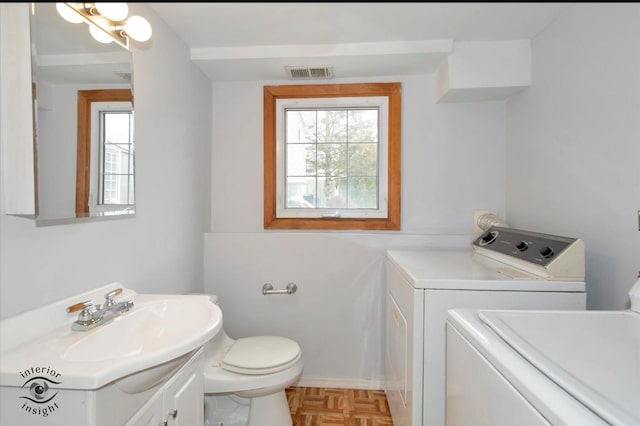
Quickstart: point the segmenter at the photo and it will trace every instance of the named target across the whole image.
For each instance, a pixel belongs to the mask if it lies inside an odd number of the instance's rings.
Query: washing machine
[[[454,309],[448,312],[447,333],[447,426],[512,426],[515,418],[519,426],[577,425],[582,426],[640,426],[640,312],[625,311],[474,310]]]
[[[386,255],[385,391],[393,420],[394,426],[445,426],[446,374],[446,329],[447,311],[458,308],[483,309],[584,310],[586,305],[584,274],[584,244],[580,239],[557,236],[504,227],[492,226],[471,242],[469,249],[389,250]]]

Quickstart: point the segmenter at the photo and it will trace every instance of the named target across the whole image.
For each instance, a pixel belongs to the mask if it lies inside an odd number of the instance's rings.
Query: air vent
[[[332,67],[298,67],[288,66],[285,67],[288,78],[297,80],[302,79],[326,79],[333,78],[333,71]]]
[[[126,81],[131,82],[131,73],[123,73],[115,72],[114,74],[119,77]]]

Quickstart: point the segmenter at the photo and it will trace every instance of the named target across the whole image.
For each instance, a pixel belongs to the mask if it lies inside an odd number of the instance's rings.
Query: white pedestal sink
[[[0,322],[0,381],[3,411],[5,407],[29,405],[36,411],[55,401],[58,406],[72,405],[77,395],[68,393],[64,402],[58,394],[64,391],[84,392],[82,397],[97,400],[97,395],[104,395],[109,401],[102,406],[126,407],[132,412],[148,398],[148,394],[169,378],[189,360],[195,352],[222,329],[222,314],[218,306],[212,303],[206,295],[137,294],[126,288],[117,300],[131,300],[135,303],[132,309],[110,322],[87,331],[75,331],[70,327],[78,315],[65,312],[67,307],[85,300],[101,303],[105,293],[122,286],[116,282],[96,289],[5,320]],[[121,406],[117,404],[118,397],[127,399]],[[120,417],[126,418],[132,414],[127,412]],[[102,424],[96,420],[85,424]],[[42,413],[29,413],[39,417]]]

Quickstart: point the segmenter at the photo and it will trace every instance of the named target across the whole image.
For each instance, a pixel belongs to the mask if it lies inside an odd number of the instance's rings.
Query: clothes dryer
[[[471,243],[471,249],[390,250],[386,257],[386,300],[385,377],[385,389],[394,424],[398,426],[441,426],[445,425],[446,319],[448,310],[457,308],[478,309],[527,309],[584,310],[586,305],[584,274],[584,246],[581,240],[493,226]]]

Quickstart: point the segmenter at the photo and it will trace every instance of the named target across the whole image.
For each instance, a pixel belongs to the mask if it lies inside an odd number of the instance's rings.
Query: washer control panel
[[[561,276],[568,278],[584,278],[584,243],[579,239],[545,234],[504,227],[491,227],[472,242],[472,250],[477,253],[492,258],[515,268],[549,279],[557,279]]]

